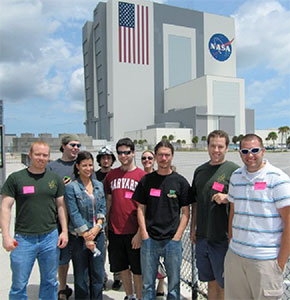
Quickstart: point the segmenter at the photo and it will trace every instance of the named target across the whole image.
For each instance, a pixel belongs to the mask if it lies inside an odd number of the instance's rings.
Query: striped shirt
[[[238,169],[231,175],[228,198],[230,202],[234,203],[234,216],[232,224],[232,239],[230,243],[230,249],[235,253],[241,256],[253,259],[263,260],[270,259],[276,259],[278,256],[284,224],[278,210],[279,209],[290,205],[290,181],[289,176],[279,169],[273,166],[267,161],[265,165],[261,170],[254,173],[248,173],[246,166]]]

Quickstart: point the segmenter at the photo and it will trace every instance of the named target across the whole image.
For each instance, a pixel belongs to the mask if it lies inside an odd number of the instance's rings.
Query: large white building
[[[150,128],[163,128],[172,123],[179,127],[192,129],[192,134],[200,137],[215,129],[224,129],[232,136],[254,131],[254,110],[245,110],[244,80],[236,77],[236,57],[235,26],[233,18],[222,16],[145,1],[126,1],[110,0],[105,3],[100,2],[94,11],[94,20],[85,24],[83,28],[83,46],[86,100],[86,133],[96,139],[116,140],[124,136],[125,132]]]

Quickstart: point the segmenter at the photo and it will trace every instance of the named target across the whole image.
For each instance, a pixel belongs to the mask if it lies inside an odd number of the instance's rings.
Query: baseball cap
[[[115,159],[116,161],[115,155],[114,155],[112,150],[107,146],[103,146],[99,151],[97,155],[97,161],[99,164],[101,157],[102,156],[107,155],[111,155],[114,163]]]
[[[67,144],[71,141],[79,141],[79,137],[75,134],[66,134],[68,135],[64,135],[61,140],[61,144],[60,151],[63,152],[62,145],[66,145]]]

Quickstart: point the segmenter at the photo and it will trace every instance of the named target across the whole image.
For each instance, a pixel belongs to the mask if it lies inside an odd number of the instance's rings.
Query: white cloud
[[[261,102],[265,100],[271,92],[273,92],[277,89],[278,89],[281,83],[281,79],[279,78],[274,78],[263,81],[260,81],[256,80],[251,84],[246,87],[246,94],[247,104],[248,106],[252,106]]]
[[[237,57],[238,67],[242,67],[248,68],[256,66],[266,66],[266,68],[271,69],[281,74],[289,73],[290,67],[290,32],[289,27],[290,11],[283,7],[278,0],[248,0],[243,4],[233,16],[236,20],[237,50]]]
[[[79,68],[72,73],[69,86],[69,90],[68,97],[74,101],[82,102],[82,106],[84,107],[84,72],[83,68]],[[82,107],[82,110],[83,112],[83,107]]]

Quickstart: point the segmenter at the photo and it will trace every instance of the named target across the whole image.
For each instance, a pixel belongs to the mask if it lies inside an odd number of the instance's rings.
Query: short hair
[[[50,147],[46,142],[42,141],[36,141],[32,143],[29,150],[30,155],[33,151],[33,149],[35,145],[39,145],[40,147],[40,145],[48,147],[48,149],[50,154]]]
[[[141,155],[141,158],[146,152],[147,154],[147,152],[152,154],[154,157],[154,152],[150,150],[144,150]]]
[[[249,133],[251,134],[246,134],[245,137],[244,135],[240,141],[240,142],[239,146],[241,150],[242,148],[242,142],[245,141],[249,141],[254,139],[258,140],[258,143],[259,141],[261,147],[264,148],[263,141],[261,137],[253,133]]]
[[[129,147],[131,151],[135,151],[135,146],[133,142],[130,138],[123,138],[119,140],[116,145],[116,149],[117,151],[120,146],[125,146]]]
[[[157,154],[158,149],[162,147],[165,147],[170,149],[172,153],[173,156],[174,152],[174,148],[173,145],[168,141],[170,140],[162,140],[155,146],[154,151],[154,153]]]
[[[226,146],[228,147],[230,141],[229,138],[228,134],[225,131],[221,130],[215,130],[210,133],[209,134],[207,138],[207,145],[209,145],[211,137],[212,138],[218,137],[222,138],[225,138]]]
[[[90,160],[94,161],[93,155],[90,152],[86,151],[81,151],[79,152],[74,165],[74,174],[75,178],[78,178],[79,177],[79,173],[77,167],[76,168],[77,163],[79,165],[81,161],[88,159],[92,159]]]

